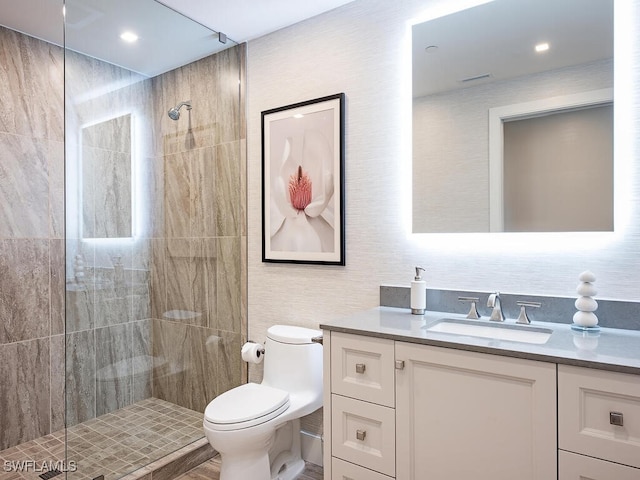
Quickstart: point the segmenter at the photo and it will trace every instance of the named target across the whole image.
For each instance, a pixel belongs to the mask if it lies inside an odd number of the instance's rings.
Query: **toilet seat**
[[[226,392],[217,397],[209,403],[205,410],[205,420],[214,430],[236,430],[246,428],[263,423],[278,416],[288,409],[290,404],[289,393],[283,390],[256,383],[247,383]]]

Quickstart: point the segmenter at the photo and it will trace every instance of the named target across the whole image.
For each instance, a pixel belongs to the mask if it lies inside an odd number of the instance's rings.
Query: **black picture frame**
[[[345,265],[344,164],[344,111],[345,97],[344,92],[311,100],[263,111],[261,115],[262,146],[262,262],[338,265]]]

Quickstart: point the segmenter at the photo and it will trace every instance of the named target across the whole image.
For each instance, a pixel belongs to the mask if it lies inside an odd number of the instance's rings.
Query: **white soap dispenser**
[[[411,313],[415,315],[422,315],[425,313],[426,305],[426,282],[422,279],[420,271],[425,272],[424,268],[418,266],[415,267],[416,275],[414,279],[411,283]]]

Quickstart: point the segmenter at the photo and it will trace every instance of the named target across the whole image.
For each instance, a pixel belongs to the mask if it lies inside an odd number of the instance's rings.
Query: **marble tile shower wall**
[[[68,288],[67,386],[68,398],[67,420],[69,425],[107,413],[151,395],[200,412],[215,395],[241,382],[242,370],[237,354],[241,344],[244,313],[242,244],[244,236],[243,166],[238,75],[244,53],[240,46],[150,79],[140,79],[133,73],[86,57],[70,55],[67,59],[67,96],[84,100],[73,102],[73,116],[67,123],[67,139],[83,125],[118,112],[132,112],[135,123],[140,177],[144,178],[137,201],[145,205],[135,242],[102,244],[98,242],[68,241],[67,271],[73,271],[70,259],[79,253],[87,264],[84,281]],[[192,100],[193,110],[184,112],[178,122],[168,119],[167,109],[183,100]],[[115,284],[113,263],[119,261],[125,264],[125,288]],[[96,91],[109,92],[99,96],[90,94]],[[74,151],[67,149],[68,162]],[[109,85],[124,85],[115,90]]]
[[[149,155],[150,135],[146,134],[152,96],[150,81],[142,76],[122,68],[67,50],[65,56],[66,218],[66,419],[68,427],[105,414],[152,396],[152,325],[149,289],[149,239],[142,235],[130,240],[91,241],[90,237],[132,236],[122,224],[121,218],[130,218],[130,207],[125,213],[112,207],[120,207],[123,191],[131,191],[130,175],[119,170],[131,170],[130,164],[120,160],[133,148],[112,140],[121,138],[116,129],[128,126],[135,116],[136,121],[135,148],[141,162]],[[114,264],[123,263],[124,279],[116,278]],[[78,275],[77,258],[84,262],[83,276]],[[105,217],[102,213],[106,210],[114,213]]]
[[[0,120],[0,450],[49,433],[63,426],[64,398],[63,358],[64,354],[64,199],[63,74],[63,53],[60,48],[0,27],[0,87],[3,113]]]
[[[68,51],[59,48],[0,27],[0,88],[11,94],[2,97],[5,115],[0,116],[0,383],[0,449],[5,449],[64,427],[66,380],[68,425],[73,425],[152,395],[201,412],[213,396],[240,383],[245,376],[237,354],[246,334],[246,250],[244,105],[239,100],[238,68],[244,76],[244,46],[237,47],[152,79],[144,79],[128,71]],[[139,176],[145,180],[140,200],[145,208],[137,241],[106,246],[79,239],[77,192],[68,191],[66,235],[65,241],[65,146],[67,155],[67,184],[73,186],[80,126],[124,107],[135,109],[139,130]],[[195,104],[190,116],[184,112],[180,122],[172,122],[165,113],[170,106],[189,98]],[[113,260],[120,256],[125,267],[125,285],[115,286]],[[80,254],[85,263],[85,279],[75,281],[74,259]],[[67,333],[65,339],[65,267],[68,280],[66,287]]]
[[[153,323],[153,356],[157,363],[153,378],[153,396],[202,412],[209,401],[219,394],[241,383],[245,376],[238,352],[246,336],[246,281],[245,162],[244,92],[240,92],[239,72],[244,75],[245,46],[238,46],[151,79],[155,109],[163,114],[155,116],[155,151],[162,153],[154,158],[155,186],[151,189],[160,192],[153,203],[151,253],[151,300]],[[176,121],[171,121],[165,112],[168,108],[184,100],[191,100],[193,108]]]

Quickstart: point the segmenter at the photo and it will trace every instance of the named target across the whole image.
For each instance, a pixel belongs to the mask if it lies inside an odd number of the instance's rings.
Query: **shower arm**
[[[183,106],[186,106],[188,111],[192,109],[191,101],[190,100],[179,103],[175,108],[176,110],[180,110]]]

